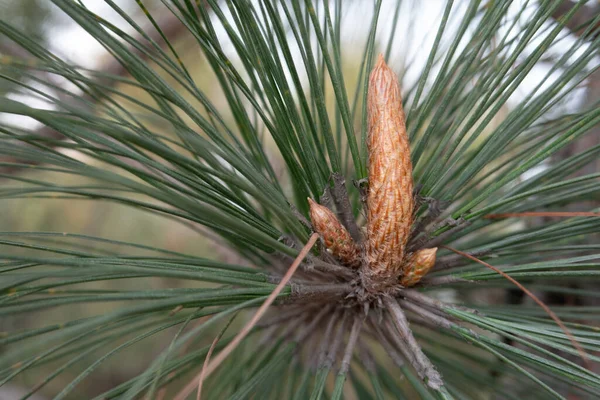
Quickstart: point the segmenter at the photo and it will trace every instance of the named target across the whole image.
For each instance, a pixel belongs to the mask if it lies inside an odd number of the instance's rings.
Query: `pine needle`
[[[265,313],[291,278],[301,263],[308,254],[310,250],[316,242],[319,236],[316,232],[310,238],[277,286],[257,311],[252,318],[229,344],[195,377],[174,397],[174,400],[183,400],[196,388],[200,385],[199,379],[208,377],[237,347],[241,342],[250,332]]]
[[[516,217],[600,217],[600,212],[523,212],[519,213],[508,213],[490,214],[483,217],[489,219],[498,219]]]
[[[585,351],[578,342],[574,336],[566,326],[554,312],[549,307],[530,291],[520,283],[505,272],[469,254],[447,246],[441,245],[440,247],[447,249],[483,265],[499,274],[514,284],[533,300],[552,318],[565,334],[567,336],[574,347],[578,352],[584,363],[587,369],[591,369],[591,363]]]

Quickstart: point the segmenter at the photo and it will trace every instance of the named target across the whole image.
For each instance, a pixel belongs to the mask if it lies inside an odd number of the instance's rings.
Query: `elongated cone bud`
[[[429,249],[421,249],[414,253],[404,271],[404,274],[401,278],[400,282],[403,286],[408,287],[413,286],[423,278],[435,264],[437,248],[431,248]]]
[[[367,200],[368,214],[366,255],[369,267],[374,274],[397,272],[401,268],[412,222],[413,204],[413,182],[409,143],[405,125],[405,119],[398,80],[395,74],[386,64],[381,54],[370,76],[367,107],[368,113],[368,139],[369,161],[368,165],[369,189]]]
[[[356,268],[360,267],[360,250],[345,227],[339,221],[334,213],[326,207],[318,204],[309,198],[310,216],[313,227],[322,237],[328,250],[343,263],[349,267]]]

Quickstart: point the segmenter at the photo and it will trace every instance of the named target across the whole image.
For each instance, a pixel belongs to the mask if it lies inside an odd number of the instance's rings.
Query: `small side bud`
[[[415,252],[409,261],[400,282],[403,286],[408,287],[413,286],[419,282],[430,270],[434,266],[436,259],[437,248],[431,248],[429,249],[422,249]]]
[[[358,268],[360,265],[360,259],[361,253],[359,248],[355,243],[347,230],[339,221],[334,213],[326,207],[318,204],[309,198],[308,200],[310,208],[310,217],[314,230],[321,235],[328,251],[346,265],[352,268]]]

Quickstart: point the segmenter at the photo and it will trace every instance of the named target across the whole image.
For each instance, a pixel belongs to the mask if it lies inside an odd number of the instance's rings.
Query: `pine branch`
[[[425,355],[413,335],[406,317],[396,300],[386,297],[383,301],[394,325],[397,330],[391,332],[393,338],[395,338],[399,346],[405,349],[409,356],[409,360],[419,375],[427,384],[431,388],[435,390],[439,390],[443,387],[444,383],[441,376],[437,371],[429,359]]]

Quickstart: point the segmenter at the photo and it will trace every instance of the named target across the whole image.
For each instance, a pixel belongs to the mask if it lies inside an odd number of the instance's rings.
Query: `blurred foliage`
[[[48,30],[52,25],[55,15],[52,11],[52,4],[45,0],[0,0],[0,20],[9,22],[37,40],[41,44],[47,43],[48,34]],[[27,53],[23,53],[22,49],[17,46],[5,36],[0,36],[0,57],[13,57],[26,59],[28,57]],[[0,79],[0,96],[16,89],[14,84],[4,79]],[[5,73],[9,76],[16,79],[20,79],[21,75],[19,70],[13,70]]]

